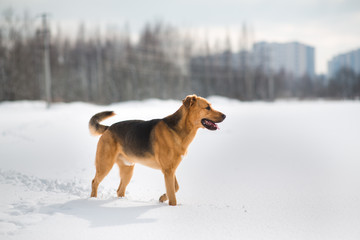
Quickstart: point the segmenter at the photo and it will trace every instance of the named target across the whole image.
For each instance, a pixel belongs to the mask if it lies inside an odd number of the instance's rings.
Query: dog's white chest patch
[[[132,166],[135,164],[130,162],[129,162],[123,159],[123,163],[128,166]]]
[[[125,159],[124,157],[120,157],[120,160],[127,166],[132,166],[136,164],[131,162],[130,162]]]

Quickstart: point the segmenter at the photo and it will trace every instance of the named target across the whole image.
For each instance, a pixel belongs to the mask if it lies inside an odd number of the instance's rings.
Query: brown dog
[[[94,135],[102,135],[99,140],[96,155],[96,175],[92,182],[92,190],[91,197],[96,197],[98,185],[110,171],[115,163],[119,165],[121,181],[117,193],[118,197],[123,197],[127,186],[132,176],[135,163],[139,163],[149,167],[161,170],[164,175],[166,188],[166,193],[161,196],[159,201],[163,202],[169,199],[169,205],[176,205],[176,198],[175,193],[178,191],[179,187],[175,174],[177,168],[186,152],[189,145],[195,136],[198,128],[206,128],[210,130],[214,130],[218,129],[216,123],[222,122],[226,116],[220,112],[214,110],[206,99],[194,95],[190,95],[185,98],[181,107],[173,114],[161,119],[155,119],[148,121],[134,120],[118,122],[109,127],[99,124],[101,121],[114,115],[114,112],[102,112],[97,114],[92,117],[89,123],[90,132]]]

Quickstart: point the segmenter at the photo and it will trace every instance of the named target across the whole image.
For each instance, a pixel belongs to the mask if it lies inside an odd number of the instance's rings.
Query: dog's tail
[[[106,119],[115,115],[116,114],[112,111],[105,111],[96,114],[90,119],[89,124],[89,129],[91,134],[95,136],[103,134],[109,127],[104,125],[101,125],[100,122]]]

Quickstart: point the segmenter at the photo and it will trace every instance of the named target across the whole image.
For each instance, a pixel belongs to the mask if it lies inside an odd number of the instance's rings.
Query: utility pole
[[[42,16],[43,34],[44,54],[43,58],[44,62],[44,71],[45,89],[45,93],[47,105],[47,108],[51,108],[50,107],[52,101],[51,88],[51,72],[50,65],[49,46],[49,39],[50,31],[48,30],[47,23],[47,16],[49,16],[45,13],[40,16]]]

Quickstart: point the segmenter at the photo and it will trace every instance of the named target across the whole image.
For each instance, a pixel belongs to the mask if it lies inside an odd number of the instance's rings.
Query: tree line
[[[351,69],[342,69],[331,79],[305,76],[296,78],[283,70],[276,72],[265,71],[261,66],[254,66],[251,62],[251,53],[246,49],[234,52],[227,38],[220,44],[222,48],[211,46],[206,40],[200,41],[190,35],[183,34],[176,28],[159,21],[145,24],[136,41],[132,40],[130,30],[126,28],[118,33],[102,34],[98,33],[88,34],[85,24],[80,25],[75,39],[64,35],[59,27],[56,33],[50,33],[50,63],[52,84],[51,89],[52,101],[57,102],[83,101],[104,104],[121,101],[151,98],[170,99],[181,99],[188,94],[195,93],[202,96],[217,95],[248,101],[257,100],[271,100],[286,98],[296,98],[300,99],[317,98],[356,99],[360,97],[360,75],[355,74]],[[45,99],[43,59],[44,42],[43,38],[44,30],[31,18],[25,14],[23,18],[18,18],[11,11],[3,12],[0,27],[0,100],[34,100]]]

